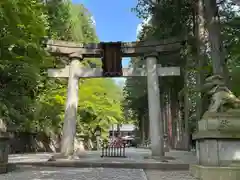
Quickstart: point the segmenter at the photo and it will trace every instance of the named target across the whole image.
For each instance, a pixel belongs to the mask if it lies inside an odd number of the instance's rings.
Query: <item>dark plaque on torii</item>
[[[102,51],[102,64],[103,76],[106,77],[121,77],[123,73],[122,72],[122,57],[121,46],[121,42],[110,42],[106,43],[102,42],[103,43],[100,43]]]

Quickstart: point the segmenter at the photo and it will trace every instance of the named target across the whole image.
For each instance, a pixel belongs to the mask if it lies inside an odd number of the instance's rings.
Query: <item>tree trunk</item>
[[[205,17],[207,24],[208,33],[209,37],[209,41],[211,49],[211,56],[213,69],[213,73],[216,74],[220,75],[225,78],[226,84],[228,81],[228,71],[224,54],[223,44],[221,39],[221,35],[220,20],[218,9],[216,0],[204,0],[205,10]]]
[[[165,96],[166,94],[165,92],[166,88],[164,89],[163,90],[160,97],[161,99],[161,110],[162,118],[164,129],[164,136],[168,134],[167,123],[166,108],[166,103],[167,105]],[[165,138],[164,139],[164,147],[165,151],[168,151],[168,144]]]
[[[205,69],[206,69],[207,63],[207,58],[205,57],[207,38],[206,30],[205,28],[204,13],[203,0],[198,0],[196,3],[194,13],[195,20],[194,23],[194,29],[193,29],[195,37],[196,43],[195,42],[196,50],[195,55],[198,63],[197,64],[198,73],[197,76],[197,89],[199,90],[197,98],[197,102],[198,106],[197,105],[196,113],[197,121],[199,121],[202,117],[203,113],[206,111],[207,107],[207,100],[204,96],[203,92],[199,91],[201,90],[205,80],[206,74],[207,73]]]
[[[181,143],[182,137],[181,139],[182,135],[181,137],[182,133],[181,118],[181,109],[179,101],[178,100],[174,103],[176,103],[176,125],[177,131],[175,143],[176,143],[175,145],[176,149],[181,149]]]
[[[6,124],[2,119],[1,117],[0,119],[0,133],[5,133],[7,131],[7,127]]]
[[[172,140],[172,121],[171,106],[171,88],[168,88],[168,98],[167,102],[168,100],[167,115],[168,131],[168,140],[169,148],[173,149],[171,148],[173,148],[172,146],[172,142],[171,144]]]
[[[164,94],[164,90],[162,90],[160,95],[161,109],[161,113],[164,129],[163,127],[164,131],[164,135],[166,133],[165,129],[166,131],[165,127],[166,125],[165,118],[165,107]]]
[[[184,73],[184,145],[186,150],[190,150],[190,139],[189,122],[189,111],[190,107],[189,102],[188,81],[188,66],[189,68],[188,64],[189,60],[187,58],[186,62],[187,60],[186,67]]]
[[[149,126],[150,128],[149,124],[149,120],[148,116],[149,118],[148,113],[146,113],[144,117],[144,121],[145,131],[145,138],[146,140],[150,138],[149,133]]]
[[[177,99],[176,101],[177,107],[177,124],[178,130],[177,145],[178,149],[182,149],[181,150],[185,149],[184,140],[184,103],[183,98],[181,98],[179,97],[179,93],[184,87],[184,76],[179,76],[181,77],[175,77],[175,82],[176,86],[175,91]]]
[[[172,88],[171,91],[171,108],[172,124],[172,141],[171,143],[173,148],[176,148],[176,142],[178,134],[177,131],[177,126],[178,110],[178,102],[177,97],[176,90]]]
[[[145,119],[143,114],[141,117],[141,143],[144,144],[146,135],[145,134],[146,131],[145,130],[146,126],[145,128]]]
[[[122,125],[118,124],[117,125],[117,136],[121,136],[120,127]]]

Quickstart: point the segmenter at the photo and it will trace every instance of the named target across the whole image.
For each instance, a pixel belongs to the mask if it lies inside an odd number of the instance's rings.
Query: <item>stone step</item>
[[[119,161],[115,160],[109,161],[88,161],[80,160],[82,161],[74,160],[58,160],[56,161],[35,162],[20,162],[10,163],[11,165],[22,166],[30,166],[51,167],[67,167],[86,168],[90,168],[88,167],[95,168],[99,167],[108,168],[119,168],[140,169],[157,169],[171,171],[176,171],[181,170],[179,171],[185,170],[189,170],[189,164],[169,162],[159,162],[149,161],[145,162],[141,161],[140,162],[134,161]]]

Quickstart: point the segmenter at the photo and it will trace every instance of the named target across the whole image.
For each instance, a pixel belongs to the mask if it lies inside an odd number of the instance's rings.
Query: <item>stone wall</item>
[[[42,132],[38,133],[20,132],[9,132],[10,136],[9,145],[11,154],[25,153],[44,152],[59,152],[60,150],[61,137],[59,136],[48,136],[44,133]],[[75,138],[74,144],[74,148],[77,152],[80,149],[95,149],[96,143],[94,137],[93,139],[86,137],[84,138]]]
[[[60,143],[60,137],[50,137],[48,136],[44,133],[38,133],[20,132],[10,132],[10,139],[9,141],[10,153],[14,154],[17,153],[22,153],[41,152],[57,152],[59,151]]]

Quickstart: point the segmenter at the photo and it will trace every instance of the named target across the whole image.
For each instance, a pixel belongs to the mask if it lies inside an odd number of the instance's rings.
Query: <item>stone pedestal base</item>
[[[8,159],[9,149],[8,138],[4,137],[0,137],[0,174],[7,173]]]
[[[169,152],[170,151],[169,147],[164,147],[164,152]]]
[[[196,151],[198,163],[199,165],[208,166],[228,166],[235,160],[240,160],[240,118],[236,120],[238,118],[222,117],[213,117],[207,120],[202,120],[198,122],[199,131],[193,135],[193,139],[196,140]]]
[[[222,138],[218,138],[214,139],[205,137],[204,139],[200,139],[196,140],[196,147],[197,161],[199,165],[210,166],[227,166],[231,164],[233,160],[235,160],[240,159],[240,139],[238,138],[231,138],[231,139],[227,137],[222,134]]]
[[[210,167],[198,165],[191,165],[190,168],[190,174],[198,179],[203,180],[239,180],[240,176],[240,167]]]
[[[233,163],[234,162],[239,162],[235,160],[240,160],[240,114],[222,113],[208,113],[202,118],[207,118],[198,122],[198,132],[192,136],[194,140],[196,140],[197,165],[190,165],[190,171],[191,175],[201,180],[236,180],[240,179],[240,166]]]

